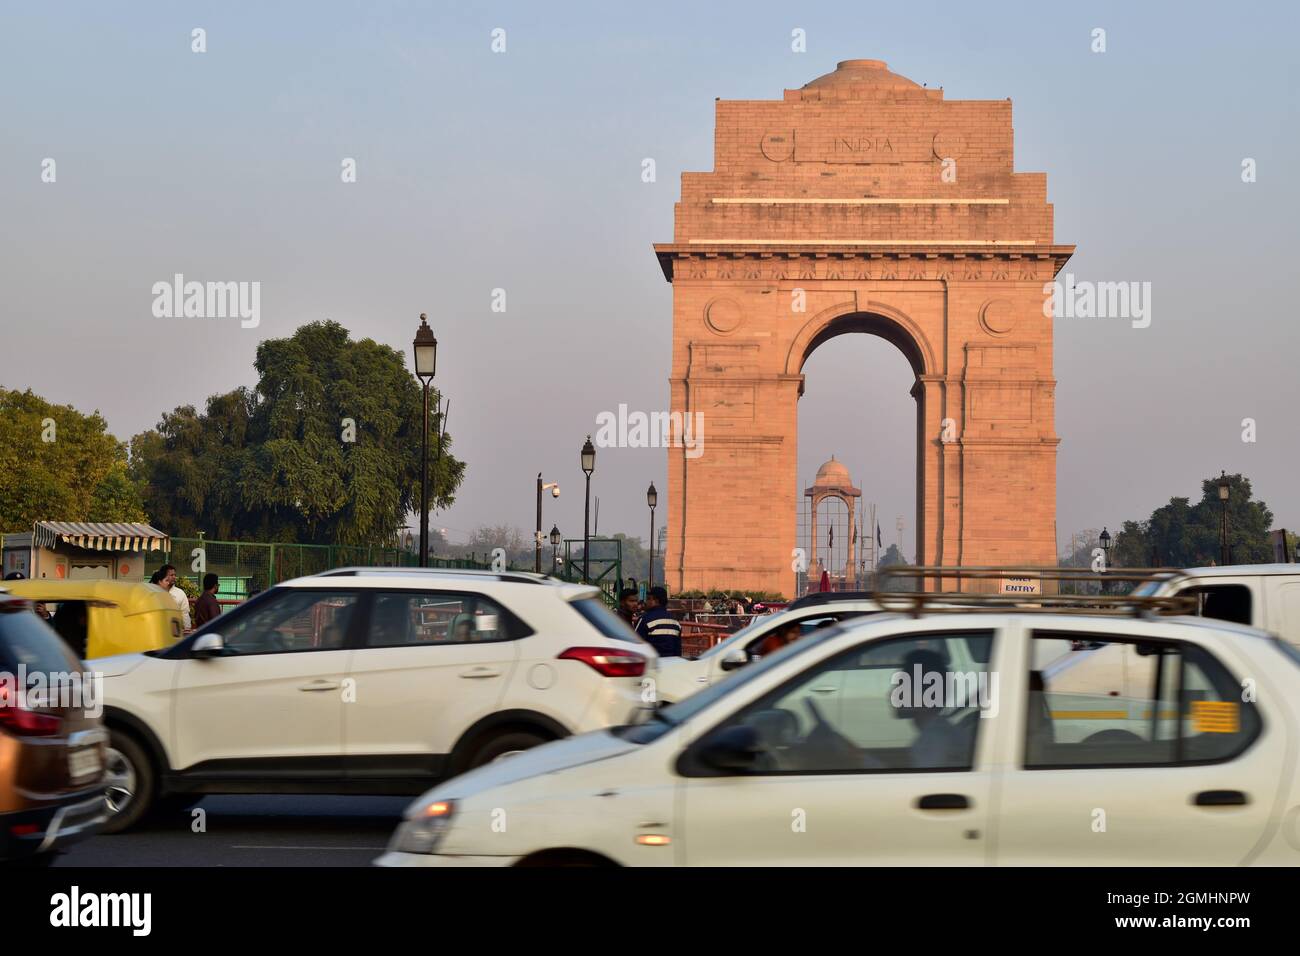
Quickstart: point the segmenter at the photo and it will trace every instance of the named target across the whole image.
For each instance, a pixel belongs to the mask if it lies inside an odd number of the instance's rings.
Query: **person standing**
[[[184,591],[176,585],[177,575],[176,569],[173,565],[165,564],[151,577],[151,582],[157,585],[170,594],[178,609],[182,612],[184,630],[188,632],[191,628],[190,606],[188,598]]]
[[[195,603],[194,627],[201,627],[221,614],[221,608],[215,596],[219,586],[219,577],[214,573],[208,572],[203,579],[203,593]]]
[[[636,628],[637,634],[653,646],[661,657],[681,657],[681,625],[668,611],[668,596],[665,588],[657,586],[650,589],[647,595],[645,604],[646,608]]]
[[[636,617],[639,610],[638,591],[629,587],[623,589],[620,593],[616,614],[627,623],[628,627],[635,630],[637,622]]]

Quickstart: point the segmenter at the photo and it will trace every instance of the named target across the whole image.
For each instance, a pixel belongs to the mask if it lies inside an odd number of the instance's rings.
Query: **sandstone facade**
[[[1014,173],[1011,101],[952,101],[891,72],[880,61],[854,60],[776,101],[717,101],[714,172],[683,174],[673,241],[654,246],[675,295],[671,410],[705,417],[703,453],[669,448],[668,531],[664,570],[669,589],[728,587],[793,592],[792,551],[797,545],[796,407],[803,390],[802,366],[813,350],[843,333],[862,332],[883,336],[904,352],[916,374],[917,472],[916,556],[923,564],[970,565],[1055,564],[1055,435],[1051,319],[1044,315],[1045,290],[1074,250],[1055,243],[1045,173]]]

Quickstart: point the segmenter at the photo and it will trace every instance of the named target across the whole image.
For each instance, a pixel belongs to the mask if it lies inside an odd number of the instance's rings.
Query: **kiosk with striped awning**
[[[170,552],[171,542],[167,534],[146,523],[138,522],[86,522],[36,521],[31,533],[4,535],[4,573],[18,572],[30,578],[140,580],[146,577],[146,563],[151,552],[160,555]]]
[[[34,546],[55,549],[61,543],[88,550],[123,551],[159,551],[166,552],[170,550],[169,536],[145,523],[75,522],[59,522],[37,521],[33,533]]]

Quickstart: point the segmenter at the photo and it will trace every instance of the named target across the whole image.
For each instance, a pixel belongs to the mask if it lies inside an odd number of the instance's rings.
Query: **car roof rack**
[[[431,568],[380,566],[370,567],[354,566],[327,570],[311,576],[318,577],[378,576],[420,576],[473,577],[504,581],[535,584],[556,583],[568,583],[544,574],[521,571],[510,571],[496,572],[485,569],[455,568]]]
[[[959,591],[878,591],[871,595],[884,609],[918,616],[924,613],[949,612],[983,612],[990,613],[1021,612],[1142,617],[1153,614],[1176,615],[1194,614],[1198,609],[1198,598],[1189,594],[1160,596],[1132,595],[1036,593],[1026,594]],[[941,585],[950,580],[985,580],[1008,578],[1035,578],[1040,581],[1129,582],[1142,583],[1163,581],[1183,573],[1178,568],[1116,568],[1104,572],[1058,567],[991,567],[892,566],[884,575],[925,580],[936,579]]]

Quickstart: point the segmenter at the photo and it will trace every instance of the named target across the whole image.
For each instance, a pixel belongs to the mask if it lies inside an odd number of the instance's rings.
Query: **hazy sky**
[[[1058,242],[1078,244],[1068,269],[1082,278],[1152,282],[1152,326],[1142,330],[1118,319],[1057,321],[1058,534],[1143,517],[1174,494],[1197,497],[1200,479],[1223,469],[1247,473],[1282,525],[1297,529],[1297,317],[1293,306],[1297,212],[1296,4],[1171,4],[769,3],[6,3],[0,13],[0,316],[0,383],[103,414],[122,439],[156,424],[161,412],[252,381],[256,343],[324,317],[407,352],[422,310],[440,339],[438,385],[450,399],[455,453],[470,464],[457,505],[435,519],[457,541],[485,522],[532,527],[535,473],[562,482],[562,499],[546,504],[545,524],[581,536],[580,446],[601,410],[667,407],[672,301],[650,243],[670,240],[681,172],[712,169],[714,99],[775,99],[850,58],[875,58],[955,99],[1013,99],[1017,171],[1046,171]],[[912,556],[914,415],[907,362],[886,342],[842,335],[810,358],[800,433],[800,484],[833,452],[880,508],[888,544],[895,514],[907,515],[904,552]],[[666,486],[663,451],[601,449],[594,484],[602,530],[646,534],[645,485]],[[261,326],[244,330],[237,319],[154,318],[151,286],[180,272],[190,279],[261,282]],[[1107,53],[1090,52],[1092,28],[1107,30]],[[1244,157],[1258,161],[1258,182],[1240,181]],[[642,158],[656,159],[658,182],[641,182]],[[807,53],[790,52],[792,29],[807,31]],[[190,52],[193,28],[206,29],[207,53]],[[342,160],[357,160],[357,183],[340,182]],[[492,289],[506,289],[507,312],[491,312]],[[507,52],[491,52],[491,30],[506,30]],[[1241,420],[1256,419],[1258,441],[1243,443]],[[56,160],[57,182],[41,182],[43,159]],[[849,421],[832,410],[846,401],[862,415]]]

